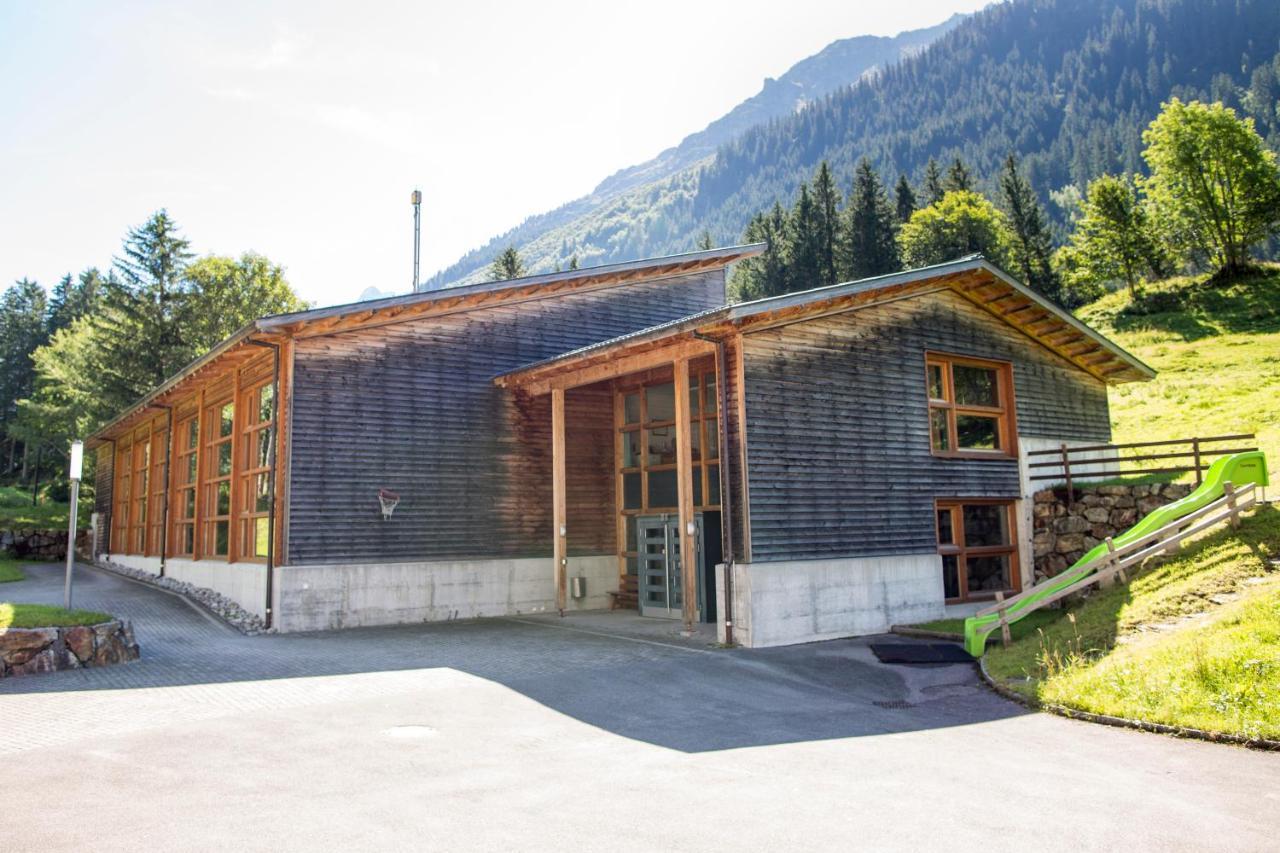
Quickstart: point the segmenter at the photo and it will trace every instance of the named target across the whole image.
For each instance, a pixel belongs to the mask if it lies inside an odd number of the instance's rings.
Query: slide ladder
[[[1218,458],[1209,468],[1201,485],[1184,498],[1156,509],[1123,533],[1092,548],[1070,567],[1044,582],[966,619],[964,629],[964,647],[974,657],[982,656],[988,635],[1001,626],[1001,611],[1006,625],[1016,622],[1038,609],[1088,585],[1101,570],[1113,569],[1112,574],[1123,571],[1123,565],[1139,562],[1159,549],[1149,548],[1150,543],[1171,535],[1187,536],[1199,530],[1186,527],[1213,509],[1215,502],[1223,501],[1234,506],[1236,489],[1266,487],[1268,483],[1265,455],[1260,451],[1248,451]],[[1205,528],[1222,519],[1212,518]]]

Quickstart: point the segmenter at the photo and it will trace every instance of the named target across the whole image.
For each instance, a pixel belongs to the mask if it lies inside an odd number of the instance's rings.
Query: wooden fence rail
[[[1212,460],[1221,456],[1256,450],[1256,444],[1240,444],[1254,441],[1255,435],[1251,433],[1119,444],[1104,444],[1070,447],[1064,443],[1057,449],[1030,451],[1025,455],[1046,461],[1028,461],[1028,468],[1033,470],[1056,469],[1056,473],[1032,473],[1030,481],[1065,480],[1069,493],[1074,494],[1074,480],[1086,477],[1093,479],[1138,476],[1155,473],[1179,473],[1194,472],[1197,486],[1202,482],[1202,472],[1208,468]],[[1159,467],[1121,468],[1121,464],[1170,460],[1188,460],[1184,464],[1164,465]],[[1122,456],[1119,451],[1174,447],[1181,445],[1190,445],[1186,450],[1140,453]],[[1114,456],[1086,459],[1082,454],[1114,452]],[[1222,446],[1225,441],[1238,444]]]
[[[1060,577],[1050,578],[1007,599],[997,595],[996,603],[976,612],[975,618],[999,614],[999,625],[1005,645],[1009,643],[1008,616],[1011,609],[1018,608],[1020,618],[1088,587],[1118,577],[1127,582],[1126,569],[1139,565],[1148,558],[1158,554],[1176,552],[1186,539],[1209,529],[1225,520],[1233,527],[1238,526],[1240,514],[1257,503],[1258,487],[1253,483],[1236,490],[1229,482],[1224,485],[1224,496],[1164,526],[1139,540],[1117,548],[1109,537],[1106,541],[1108,549],[1105,554],[1069,571],[1089,574],[1081,579],[1040,599],[1035,597],[1061,581]]]

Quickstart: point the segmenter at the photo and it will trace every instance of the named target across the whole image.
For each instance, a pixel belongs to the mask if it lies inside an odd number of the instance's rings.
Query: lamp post
[[[70,454],[69,476],[71,485],[69,523],[64,595],[64,607],[69,611],[72,606],[72,582],[78,507],[78,500],[83,463],[83,443],[79,440],[74,440],[71,445]]]

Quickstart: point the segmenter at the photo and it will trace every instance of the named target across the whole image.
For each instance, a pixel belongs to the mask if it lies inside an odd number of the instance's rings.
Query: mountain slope
[[[573,250],[553,256],[542,251],[530,252],[528,246],[538,240],[538,246],[557,244],[564,241],[539,241],[551,230],[567,226],[577,219],[591,216],[626,192],[661,182],[715,155],[718,148],[755,125],[785,116],[904,57],[918,53],[966,17],[958,14],[933,27],[903,32],[891,37],[859,36],[839,40],[793,66],[777,79],[766,78],[762,90],[717,120],[646,162],[623,169],[603,180],[590,194],[549,212],[532,217],[464,257],[429,280],[432,287],[483,277],[492,258],[509,244],[518,245],[535,272],[566,262]],[[583,258],[616,259],[614,255],[601,256],[590,244],[577,254]]]
[[[779,199],[786,203],[823,158],[830,162],[842,187],[847,187],[858,158],[867,155],[889,184],[902,172],[918,181],[927,160],[961,156],[988,181],[1011,150],[1018,153],[1041,199],[1069,183],[1078,186],[1101,173],[1141,170],[1142,131],[1170,95],[1219,99],[1255,117],[1260,131],[1273,145],[1280,141],[1276,93],[1280,91],[1280,17],[1269,0],[1017,0],[991,7],[963,21],[924,50],[794,112],[750,127],[709,157],[670,176],[598,198],[590,197],[530,220],[436,276],[435,283],[455,282],[482,269],[500,245],[516,244],[533,269],[548,269],[576,254],[583,263],[609,262],[689,250],[705,228],[717,243],[736,242],[750,216]]]

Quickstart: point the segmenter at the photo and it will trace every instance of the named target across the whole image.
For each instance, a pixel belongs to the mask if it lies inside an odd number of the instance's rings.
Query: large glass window
[[[196,412],[175,423],[173,448],[174,466],[172,474],[173,488],[173,504],[169,510],[173,520],[171,553],[181,556],[192,556],[194,552],[195,537],[198,461],[198,454],[200,442],[200,420]]]
[[[242,393],[243,419],[238,482],[240,491],[238,503],[239,557],[256,560],[266,559],[268,550],[271,501],[271,469],[274,434],[274,386],[269,382],[250,389]]]
[[[677,441],[674,382],[666,380],[621,388],[618,392],[621,401],[617,409],[619,441],[618,455],[621,501],[627,538],[620,552],[628,571],[633,573],[637,555],[634,538],[634,516],[651,513],[676,512],[678,508]],[[718,510],[720,501],[719,444],[716,379],[713,364],[702,367],[691,367],[689,395],[690,446],[693,503],[697,510]]]
[[[930,354],[926,361],[926,385],[928,397],[931,450],[937,455],[962,456],[1013,455],[1012,380],[1008,364]]]
[[[235,407],[232,401],[228,400],[205,407],[203,432],[205,436],[203,451],[204,468],[202,514],[203,537],[201,543],[201,555],[228,557],[230,552],[232,448]]]
[[[939,500],[936,506],[937,542],[942,561],[945,597],[950,602],[989,599],[998,591],[1013,592],[1020,588],[1015,540],[1014,505],[1012,501],[974,500]]]

